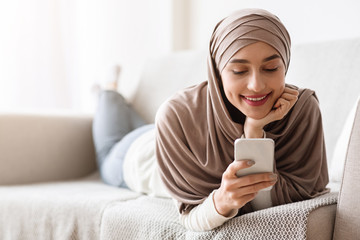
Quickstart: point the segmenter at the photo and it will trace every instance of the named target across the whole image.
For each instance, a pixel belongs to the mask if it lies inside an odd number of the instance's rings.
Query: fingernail
[[[272,181],[277,180],[277,174],[272,174],[269,176],[270,180],[274,180]]]
[[[252,160],[248,160],[247,163],[250,167],[251,166],[255,164],[256,163]]]

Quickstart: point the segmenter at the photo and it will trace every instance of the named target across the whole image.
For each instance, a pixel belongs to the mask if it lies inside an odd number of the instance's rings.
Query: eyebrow
[[[244,59],[235,59],[237,58],[230,60],[229,64],[230,63],[251,63],[248,60]],[[265,60],[264,58],[262,62],[266,62],[274,59],[280,58],[281,57],[277,54],[273,54],[275,55],[272,55],[268,57],[266,57]]]
[[[281,57],[277,54],[275,54],[273,55],[268,57],[263,60],[263,62],[265,62],[275,59],[279,58]]]

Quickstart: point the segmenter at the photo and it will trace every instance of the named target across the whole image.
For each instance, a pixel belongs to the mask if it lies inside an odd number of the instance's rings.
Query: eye
[[[274,67],[276,68],[265,68],[264,71],[269,72],[274,72],[278,70],[278,67]]]
[[[232,70],[233,74],[238,75],[242,75],[248,72],[246,71],[248,70],[240,71]]]

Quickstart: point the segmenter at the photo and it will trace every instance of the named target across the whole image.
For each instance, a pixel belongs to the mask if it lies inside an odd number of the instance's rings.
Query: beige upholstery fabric
[[[348,148],[347,157],[345,163],[343,178],[339,196],[339,200],[336,214],[336,218],[334,234],[334,240],[360,239],[360,206],[359,202],[360,196],[360,102],[359,100],[356,112],[354,123],[351,134]]]
[[[5,240],[13,240],[17,239],[26,240],[55,240],[74,239],[98,240],[101,236],[100,230],[102,222],[103,211],[109,206],[116,202],[126,201],[140,196],[141,195],[126,189],[121,189],[105,185],[100,181],[99,176],[95,175],[89,178],[85,178],[77,181],[68,181],[28,185],[6,186],[0,186],[0,239]]]
[[[1,148],[0,161],[0,185],[19,184],[35,182],[63,180],[80,177],[84,176],[96,170],[95,154],[92,139],[92,118],[84,116],[64,115],[19,114],[0,114],[0,144]]]
[[[336,205],[337,204],[331,204],[333,205],[329,205],[318,208],[311,212],[309,215],[307,226],[307,240],[331,240],[333,236],[333,232],[330,230],[334,228],[335,219]]]
[[[179,90],[184,88],[201,82],[207,79],[206,74],[206,52],[200,51],[182,52],[162,57],[153,61],[147,61],[141,77],[139,85],[134,95],[130,100],[130,102],[134,107],[147,122],[154,122],[156,112],[160,105],[169,97]]]
[[[324,42],[310,43],[294,46],[290,65],[286,80],[289,83],[315,90],[318,97],[322,113],[328,162],[332,160],[333,151],[349,112],[356,101],[360,92],[360,69],[358,65],[360,62],[360,38],[356,39],[341,40]]]

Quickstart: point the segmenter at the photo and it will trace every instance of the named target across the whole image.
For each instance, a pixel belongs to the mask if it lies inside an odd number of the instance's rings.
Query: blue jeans
[[[147,131],[154,128],[154,124],[148,124],[138,115],[118,92],[106,90],[101,92],[97,111],[94,117],[93,124],[93,139],[95,147],[97,163],[99,168],[100,174],[104,182],[112,186],[127,187],[123,177],[123,162],[127,151],[135,139]]]

